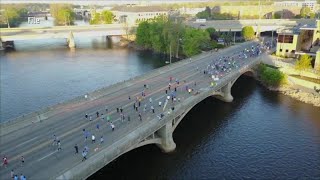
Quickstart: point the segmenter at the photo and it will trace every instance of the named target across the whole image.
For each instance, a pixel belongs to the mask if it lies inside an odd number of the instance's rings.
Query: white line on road
[[[35,137],[33,138],[28,140],[16,146],[15,148],[17,148],[32,141],[38,138],[39,137]]]
[[[56,152],[58,151],[53,151],[55,152],[50,153],[47,155],[37,160],[38,161],[40,161],[52,155]]]

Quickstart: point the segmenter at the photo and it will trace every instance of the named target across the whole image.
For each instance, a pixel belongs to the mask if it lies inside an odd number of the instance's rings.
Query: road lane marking
[[[35,137],[33,138],[28,140],[14,147],[17,148],[32,141],[38,138],[39,137]]]
[[[37,160],[38,161],[40,161],[52,155],[58,151],[53,151],[55,152],[50,153],[43,157]]]

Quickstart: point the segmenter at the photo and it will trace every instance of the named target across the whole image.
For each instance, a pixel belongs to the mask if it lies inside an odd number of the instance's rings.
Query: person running
[[[155,110],[153,106],[151,106],[152,113],[155,113]]]
[[[119,108],[116,108],[117,113],[119,113]]]
[[[53,136],[53,141],[52,145],[56,145],[57,143],[57,138],[55,134]]]
[[[110,121],[110,125],[112,129],[113,132],[115,128],[115,125],[111,122]]]
[[[149,99],[149,103],[152,103],[152,98],[150,97]]]
[[[76,143],[74,147],[75,149],[75,154],[78,154],[78,145]]]
[[[140,112],[139,113],[139,118],[141,122],[142,120],[142,116]]]
[[[165,91],[166,95],[168,92],[167,88]]]
[[[19,175],[14,175],[14,178],[12,179],[17,180],[19,179],[18,176]]]
[[[12,169],[10,173],[10,177],[13,178],[14,178],[14,170]]]
[[[84,150],[82,153],[83,158],[82,161],[86,160],[87,159],[86,155],[87,157],[87,152]]]
[[[123,108],[121,106],[120,111],[121,114],[123,112]]]
[[[101,136],[100,139],[100,143],[101,145],[104,141],[103,136]]]
[[[91,122],[92,120],[92,116],[90,114],[89,119]]]
[[[95,143],[95,137],[93,133],[92,136],[92,143]]]
[[[162,103],[163,102],[159,101],[159,107],[161,107]]]
[[[87,120],[88,118],[88,114],[86,112],[85,117]]]
[[[100,127],[100,125],[98,124],[96,124],[96,130],[99,131]]]
[[[20,161],[21,159],[21,166],[23,166],[25,161],[24,156],[21,156]]]
[[[20,180],[23,180],[24,178],[24,177],[21,173],[20,175]]]
[[[58,140],[58,144],[56,145],[58,145],[58,149],[56,150],[61,151],[61,144],[60,140]]]
[[[99,112],[97,110],[96,115],[98,119],[99,116]]]

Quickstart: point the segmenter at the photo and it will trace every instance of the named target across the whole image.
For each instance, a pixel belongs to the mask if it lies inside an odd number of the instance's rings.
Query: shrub
[[[303,70],[312,68],[311,63],[312,59],[309,55],[305,54],[301,56],[300,57],[298,61],[297,61],[295,65],[295,69],[299,70]]]
[[[254,30],[252,26],[246,26],[242,28],[242,36],[243,36],[245,40],[251,40],[255,38],[255,34]]]
[[[285,74],[280,71],[277,69],[272,68],[265,66],[267,65],[261,64],[260,64],[258,68],[258,71],[261,81],[268,86],[277,87],[281,85],[287,84],[286,83],[286,78]]]

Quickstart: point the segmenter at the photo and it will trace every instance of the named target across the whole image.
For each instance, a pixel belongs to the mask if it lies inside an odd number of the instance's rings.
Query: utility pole
[[[171,41],[170,44],[170,65],[171,63],[171,58],[172,60],[171,53]]]
[[[274,32],[272,28],[272,36],[271,47],[272,50],[273,46],[274,40],[273,36],[273,32]]]
[[[261,17],[261,0],[259,0],[259,19],[256,33],[256,34],[257,39],[260,35],[260,31]]]

